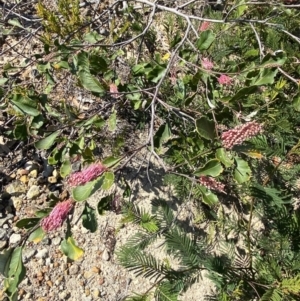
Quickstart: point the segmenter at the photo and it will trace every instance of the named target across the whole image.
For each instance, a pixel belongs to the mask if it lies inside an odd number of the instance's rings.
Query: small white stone
[[[26,195],[28,199],[33,199],[39,196],[40,195],[40,191],[39,186],[35,185],[32,185],[29,189]]]
[[[59,245],[61,241],[61,237],[54,237],[52,240],[52,244],[57,246],[58,245]]]
[[[103,253],[102,254],[102,259],[106,261],[109,261],[110,260],[110,256],[109,252],[105,249]]]
[[[38,252],[35,257],[38,258],[39,258],[43,259],[47,257],[49,252],[48,253],[48,249],[44,248],[44,249],[38,251]]]
[[[15,233],[11,235],[9,240],[10,244],[14,244],[20,242],[21,240],[21,236],[22,235],[18,234]]]

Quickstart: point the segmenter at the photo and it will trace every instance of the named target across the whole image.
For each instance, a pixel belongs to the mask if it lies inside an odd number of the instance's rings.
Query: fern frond
[[[270,288],[272,289],[267,290],[263,296],[261,297],[260,301],[281,301],[282,299],[282,297],[279,290],[275,288]]]
[[[177,301],[178,299],[179,291],[175,290],[173,285],[169,282],[167,281],[163,281],[165,282],[160,283],[158,287],[156,288],[155,295],[156,300],[163,301]]]

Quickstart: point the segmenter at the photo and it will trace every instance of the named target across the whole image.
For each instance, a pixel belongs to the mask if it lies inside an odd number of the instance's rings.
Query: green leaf
[[[237,157],[235,159],[236,163],[236,167],[234,173],[234,179],[240,184],[245,182],[249,180],[251,175],[251,170],[247,162]]]
[[[209,190],[203,186],[200,186],[199,188],[202,194],[202,200],[205,204],[209,206],[213,206],[219,203],[218,198],[214,193],[213,193]]]
[[[106,196],[100,199],[100,200],[97,205],[97,210],[99,215],[103,215],[105,211],[105,210],[109,210],[111,202],[112,202],[113,198],[113,196],[111,195],[107,195],[109,196]]]
[[[154,145],[156,148],[160,148],[162,146],[163,142],[167,141],[170,138],[171,134],[171,130],[168,123],[161,125],[157,131],[154,137]]]
[[[260,72],[259,78],[252,84],[255,85],[260,85],[273,84],[274,82],[274,78],[276,75],[278,71],[278,69],[271,69],[265,68],[267,69],[262,69]]]
[[[84,70],[80,70],[78,73],[78,77],[80,81],[80,82],[85,89],[89,91],[103,94],[105,91],[104,87],[100,84],[100,83],[95,77],[91,75],[91,73]]]
[[[269,53],[264,57],[260,66],[260,68],[266,68],[282,66],[286,61],[287,60],[287,56],[286,52],[282,51],[277,51],[273,54]]]
[[[214,159],[207,162],[204,167],[201,168],[194,172],[194,173],[196,176],[200,176],[202,175],[215,177],[221,174],[223,170],[223,168],[221,164],[218,159]]]
[[[30,242],[39,243],[41,241],[42,241],[46,234],[42,228],[40,227],[35,230],[35,231],[31,233],[28,239]]]
[[[11,254],[10,258],[8,273],[5,286],[6,290],[5,291],[10,298],[14,295],[20,282],[24,279],[26,273],[26,269],[22,261],[22,252],[23,248],[22,247],[18,247],[14,249],[14,250]]]
[[[8,24],[18,27],[22,29],[24,29],[24,27],[20,24],[19,20],[15,18],[16,19],[9,19],[7,22]]]
[[[91,232],[94,233],[97,229],[97,221],[95,213],[95,209],[91,208],[88,203],[85,203],[85,206],[82,215],[82,225]]]
[[[14,131],[14,137],[19,140],[26,140],[28,138],[28,134],[26,125],[24,124],[17,124],[15,127],[13,133]]]
[[[198,50],[207,50],[211,45],[215,39],[216,37],[212,30],[208,30],[201,32],[200,36],[196,43]]]
[[[40,114],[39,110],[35,109],[37,108],[37,102],[34,100],[20,94],[17,94],[13,96],[13,100],[12,98],[11,101],[14,105],[18,111],[19,111],[23,114],[27,114],[31,116],[37,116]]]
[[[40,218],[26,218],[19,220],[16,224],[16,225],[18,228],[22,228],[29,229],[33,227],[39,222]]]
[[[109,190],[113,184],[114,182],[114,173],[112,172],[105,172],[103,176],[104,178],[103,183],[101,187],[104,190]]]
[[[70,174],[72,169],[70,160],[64,160],[60,168],[60,175],[64,178]]]
[[[149,72],[147,78],[153,82],[156,83],[165,75],[166,68],[165,66],[161,66],[157,65]]]
[[[216,158],[223,163],[226,168],[227,168],[231,167],[234,162],[233,159],[230,159],[229,155],[224,148],[219,148],[218,150],[217,148],[216,154]]]
[[[83,256],[84,252],[84,250],[80,248],[75,244],[75,239],[74,241],[73,237],[68,237],[68,238],[63,240],[61,244],[61,249],[64,254],[69,258],[72,260],[78,260]]]
[[[114,132],[116,130],[117,120],[116,115],[117,117],[116,112],[114,109],[108,120],[108,127],[111,132]]]
[[[200,136],[204,138],[209,140],[213,140],[215,137],[215,126],[214,122],[205,117],[202,117],[196,120],[196,129]]]
[[[298,93],[294,98],[292,103],[293,107],[295,110],[295,111],[300,112],[300,93]]]
[[[122,158],[116,158],[112,156],[105,158],[102,162],[103,165],[108,168],[115,167],[121,162]]]
[[[14,250],[13,248],[9,249],[4,250],[4,252],[0,254],[0,273],[6,278],[8,278],[8,273],[9,269],[10,259]]]
[[[245,87],[239,90],[230,100],[231,101],[239,100],[244,98],[250,95],[251,94],[253,94],[257,92],[258,91],[258,87],[256,86],[248,86],[250,87]]]
[[[8,78],[0,78],[0,86],[5,84],[8,80]]]
[[[55,140],[58,136],[60,133],[60,131],[56,131],[46,137],[35,143],[35,147],[38,149],[43,149],[47,150],[48,149],[54,144]]]
[[[74,200],[79,202],[84,201],[88,198],[100,188],[103,182],[103,175],[95,180],[87,183],[85,185],[79,186],[78,186],[72,190],[72,195]]]

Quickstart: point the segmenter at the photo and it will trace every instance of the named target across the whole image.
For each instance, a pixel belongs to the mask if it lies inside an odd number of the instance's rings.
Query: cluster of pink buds
[[[73,187],[75,186],[82,185],[95,179],[101,175],[105,170],[106,172],[106,167],[100,163],[95,163],[84,169],[82,171],[71,174],[68,180],[69,185]]]
[[[228,76],[224,74],[222,74],[218,79],[219,84],[222,85],[230,85],[232,81],[232,80],[233,79]]]
[[[40,224],[43,230],[47,232],[49,232],[57,229],[62,226],[63,223],[67,217],[69,212],[71,211],[74,205],[74,203],[71,199],[66,201],[60,202],[56,204],[56,205],[48,216],[42,219]]]
[[[203,58],[201,61],[202,67],[207,70],[211,70],[214,66],[213,62],[207,58]]]
[[[254,121],[250,122],[248,122],[242,125],[237,126],[234,128],[230,130],[223,132],[221,136],[222,143],[225,148],[230,149],[235,145],[237,145],[241,144],[246,140],[255,136],[261,132],[262,130],[262,125]]]
[[[199,27],[199,31],[201,32],[205,31],[210,28],[211,23],[207,21],[206,21],[202,22],[202,23]]]
[[[224,190],[225,186],[225,185],[220,182],[216,181],[213,177],[204,176],[200,176],[199,180],[200,184],[211,190],[214,190],[219,192],[226,193]]]

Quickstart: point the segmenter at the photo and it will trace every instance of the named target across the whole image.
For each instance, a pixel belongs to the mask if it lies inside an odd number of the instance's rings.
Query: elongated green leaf
[[[31,233],[28,239],[30,241],[36,243],[40,243],[38,242],[42,241],[46,234],[41,227],[40,227],[35,230],[35,231]]]
[[[111,156],[109,157],[108,157],[102,161],[102,164],[108,168],[114,167],[118,165],[121,161],[121,158],[116,158]]]
[[[26,218],[19,220],[16,224],[16,225],[18,228],[22,228],[29,229],[33,227],[39,222],[40,218]]]
[[[12,100],[11,98],[11,103],[13,103],[16,108],[23,114],[27,114],[31,116],[37,116],[40,114],[39,110],[35,109],[37,108],[37,102],[34,100],[20,94],[16,94],[16,96],[15,94]]]
[[[79,202],[84,201],[88,198],[100,188],[104,180],[104,179],[103,175],[95,180],[87,183],[87,184],[80,186],[78,186],[72,190],[72,195],[74,200]]]
[[[221,164],[218,159],[214,159],[207,162],[204,167],[198,169],[194,174],[197,176],[210,176],[215,177],[221,174],[223,170],[223,168]]]
[[[70,174],[71,170],[72,169],[70,160],[66,160],[68,159],[64,160],[60,168],[60,175],[64,178]]]
[[[196,129],[200,136],[204,138],[209,140],[213,140],[215,137],[215,127],[214,122],[205,117],[202,117],[196,120]]]
[[[85,251],[77,246],[73,237],[68,237],[68,238],[63,240],[61,244],[61,249],[64,254],[69,258],[74,261],[79,259],[83,256],[84,252]]]
[[[60,133],[60,131],[56,131],[46,137],[35,143],[35,147],[39,149],[43,149],[47,150],[48,149],[54,144],[55,140],[58,136]]]
[[[0,273],[6,278],[8,278],[8,274],[10,261],[12,254],[14,250],[13,248],[9,249],[4,250],[4,252],[0,254]]]
[[[278,71],[278,69],[271,69],[265,68],[267,69],[262,69],[260,73],[259,78],[252,84],[255,85],[261,85],[272,84],[274,83],[274,79]]]
[[[209,206],[213,206],[217,204],[218,202],[218,197],[213,193],[209,190],[204,187],[205,186],[200,186],[200,190],[202,194],[202,201]]]
[[[110,205],[112,201],[113,197],[112,195],[107,195],[109,196],[106,196],[100,199],[100,200],[97,205],[97,210],[99,215],[103,215],[106,209],[107,211],[110,207]]]
[[[113,184],[114,182],[114,173],[112,172],[105,172],[103,176],[104,177],[102,186],[100,187],[104,190],[109,190]]]
[[[294,108],[297,112],[300,112],[300,94],[298,93],[294,98],[292,103]]]
[[[154,137],[154,145],[156,148],[160,148],[165,141],[169,139],[171,135],[171,131],[168,123],[161,125],[156,133]]]
[[[100,84],[100,83],[95,77],[90,74],[92,73],[82,70],[78,72],[78,76],[81,83],[84,88],[89,91],[103,94],[105,91],[104,87]]]
[[[108,127],[111,132],[114,132],[116,129],[117,121],[117,117],[116,112],[114,109],[108,120]]]
[[[287,55],[286,52],[282,51],[278,51],[273,54],[269,53],[264,57],[260,66],[260,67],[265,68],[276,67],[281,66],[285,63],[287,59]]]
[[[216,36],[215,35],[212,31],[213,30],[208,30],[201,32],[200,36],[196,43],[197,47],[200,51],[203,50],[207,50],[211,45],[215,39]]]
[[[251,175],[251,170],[247,162],[237,157],[235,159],[236,163],[236,167],[234,173],[234,179],[240,184],[245,182],[249,180]]]
[[[91,232],[94,233],[97,229],[97,221],[95,213],[95,209],[91,208],[88,203],[85,203],[85,207],[82,214],[82,225]]]

